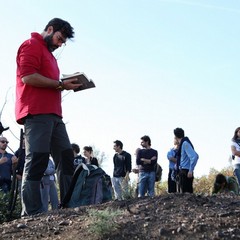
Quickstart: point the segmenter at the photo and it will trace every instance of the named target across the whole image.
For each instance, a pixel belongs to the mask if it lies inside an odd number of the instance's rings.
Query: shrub
[[[89,209],[88,211],[89,219],[89,223],[88,230],[96,235],[96,237],[101,238],[113,231],[116,230],[118,225],[116,221],[115,221],[117,216],[121,215],[123,213],[119,210],[115,210],[108,208],[107,208],[103,210]]]
[[[21,205],[19,197],[16,202],[16,205],[14,210],[11,215],[9,209],[9,194],[4,194],[4,193],[0,191],[0,223],[7,222],[5,221],[10,221],[14,219],[20,218],[21,212]]]

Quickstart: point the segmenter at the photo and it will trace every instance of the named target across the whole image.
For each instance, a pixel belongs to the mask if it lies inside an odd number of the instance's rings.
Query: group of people
[[[190,141],[187,140],[188,143],[183,143],[184,139],[184,132],[179,129],[175,129],[174,132],[175,136],[174,141],[174,147],[167,153],[167,157],[169,161],[168,186],[168,193],[181,192],[193,192],[192,184],[193,178],[191,174],[197,162],[198,156],[195,151]],[[240,185],[240,127],[235,129],[234,134],[231,141],[231,151],[232,155],[231,158],[233,162],[233,169],[234,167],[233,176],[226,176],[221,173],[217,174],[213,185],[212,192],[213,194],[222,193],[226,193],[231,192],[235,194],[239,195],[240,191],[239,187]],[[190,159],[189,171],[182,171],[185,167],[187,162],[183,160],[187,155]],[[190,173],[190,178],[185,178],[186,174]],[[180,163],[178,167],[178,161],[180,158]],[[178,169],[178,175],[175,174]],[[184,150],[186,154],[183,153]]]
[[[15,113],[17,123],[24,125],[25,141],[25,161],[22,176],[22,187],[21,191],[22,203],[22,216],[35,214],[43,212],[45,208],[42,203],[41,190],[40,186],[49,164],[50,154],[54,162],[60,191],[60,203],[68,191],[75,168],[74,163],[74,153],[62,117],[61,94],[63,90],[74,90],[82,85],[75,82],[77,79],[73,77],[62,82],[60,79],[60,72],[57,61],[53,55],[53,51],[65,44],[70,39],[74,38],[74,30],[70,23],[60,18],[55,18],[49,21],[41,33],[32,33],[30,38],[23,42],[18,50],[16,60],[17,67],[16,76],[16,96]],[[198,156],[188,138],[184,137],[184,131],[179,128],[174,130],[175,137],[179,144],[178,150],[176,156],[176,165],[180,172],[180,189],[184,192],[192,192],[193,172],[197,162]],[[145,196],[146,190],[149,196],[154,196],[154,165],[156,164],[158,155],[157,151],[151,148],[151,140],[147,135],[141,138],[142,147],[138,152],[136,158],[136,162],[139,167],[139,196]],[[121,198],[121,191],[119,187],[123,182],[123,178],[127,179],[130,171],[129,157],[121,148],[122,144],[116,141],[115,146],[116,154],[114,160],[116,163],[114,170],[113,185],[117,198]],[[118,162],[127,159],[128,167],[122,171],[121,166]],[[1,149],[6,148],[7,139],[1,138],[0,144]],[[0,164],[5,162],[6,160],[3,149],[1,153]],[[9,168],[15,163],[16,157],[10,157]],[[91,154],[85,157],[87,162],[93,162]],[[90,148],[83,151],[91,152]],[[5,188],[10,188],[7,184]],[[76,153],[79,149],[75,149]]]
[[[176,128],[174,131],[174,147],[168,152],[167,157],[169,161],[168,188],[168,193],[178,192],[186,192],[193,193],[193,180],[194,178],[193,173],[199,157],[188,137],[186,137],[183,128]],[[137,196],[142,197],[146,195],[152,197],[154,196],[154,192],[156,177],[156,166],[158,158],[158,154],[157,150],[151,148],[151,140],[149,136],[146,135],[141,138],[141,148],[136,149],[136,168],[132,171],[138,174]],[[114,149],[116,153],[113,158],[114,167],[113,178],[113,186],[116,199],[121,200],[126,196],[128,196],[128,188],[129,174],[131,171],[131,155],[125,151],[123,151],[123,145],[121,141],[118,140],[114,142]],[[173,176],[175,172],[175,177]]]
[[[23,134],[22,145],[15,152],[11,154],[6,151],[9,142],[6,137],[1,136],[0,139],[0,190],[4,193],[9,193],[11,189],[12,185],[12,176],[15,170],[16,176],[18,183],[17,185],[18,189],[20,199],[21,197],[21,191],[22,177],[24,168],[25,160],[25,134]],[[47,212],[49,208],[49,202],[52,210],[59,208],[59,201],[58,192],[57,192],[55,163],[50,157],[46,169],[42,177],[40,184],[41,199],[43,207],[43,212]],[[91,164],[99,166],[98,160],[92,156],[93,150],[91,146],[85,146],[83,151],[84,157],[79,154],[80,148],[76,143],[71,143],[72,149],[74,156],[74,168],[76,168],[80,163]]]

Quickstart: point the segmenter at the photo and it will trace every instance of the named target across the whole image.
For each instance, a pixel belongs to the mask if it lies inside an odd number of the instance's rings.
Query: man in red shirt
[[[69,139],[65,126],[62,120],[61,95],[61,90],[71,90],[79,87],[81,85],[75,83],[76,79],[70,79],[62,82],[58,79],[60,74],[57,62],[52,53],[57,48],[62,46],[67,40],[73,38],[74,34],[73,29],[69,23],[59,18],[53,18],[46,26],[42,33],[32,33],[31,38],[22,43],[18,51],[16,60],[17,64],[16,101],[15,109],[16,119],[19,124],[24,124],[25,131],[26,156],[23,176],[22,191],[22,215],[31,215],[43,212],[43,208],[41,200],[40,184],[43,174],[47,167],[50,153],[52,156],[56,165],[60,191],[60,198],[63,199],[70,183],[72,174],[74,170],[73,163],[74,158]]]

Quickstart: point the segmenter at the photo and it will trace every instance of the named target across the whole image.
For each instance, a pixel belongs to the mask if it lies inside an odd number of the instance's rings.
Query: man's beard
[[[50,52],[52,52],[58,48],[59,46],[58,45],[54,45],[53,42],[53,34],[49,35],[44,38],[44,40],[47,44],[47,47]]]

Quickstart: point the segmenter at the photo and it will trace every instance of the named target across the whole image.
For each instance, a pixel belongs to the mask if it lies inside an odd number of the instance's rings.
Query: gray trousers
[[[48,211],[49,201],[50,201],[52,211],[53,210],[58,208],[58,206],[59,202],[58,197],[56,185],[54,180],[50,180],[50,176],[43,176],[43,178],[41,182],[41,192],[43,208],[44,212],[46,212]]]
[[[72,149],[66,130],[65,125],[60,117],[53,114],[42,114],[40,115],[32,115],[27,117],[24,122],[25,134],[26,155],[22,183],[22,216],[27,215],[33,215],[39,213],[44,212],[44,208],[42,204],[41,197],[40,186],[41,180],[48,165],[50,152],[53,158],[57,171],[57,175],[60,191],[60,200],[62,200],[68,189],[74,171],[73,162],[74,158]]]

